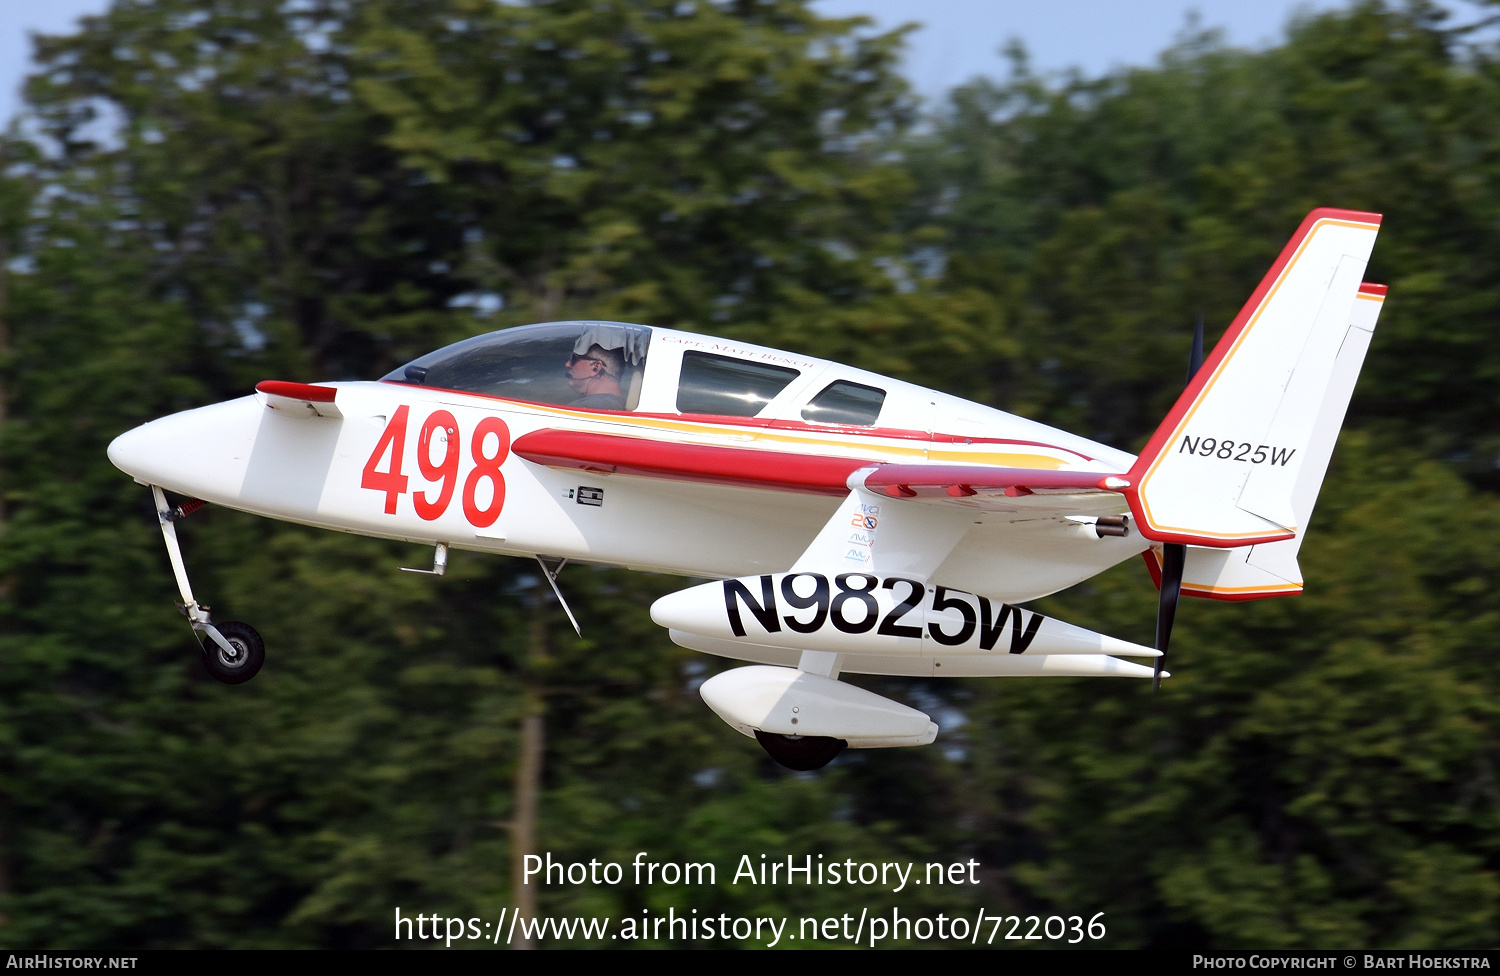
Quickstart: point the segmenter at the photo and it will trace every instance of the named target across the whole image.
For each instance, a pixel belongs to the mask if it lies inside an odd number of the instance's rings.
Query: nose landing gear
[[[248,681],[258,673],[264,663],[265,651],[264,641],[252,626],[232,620],[216,625],[211,622],[209,608],[199,604],[193,596],[175,530],[175,522],[203,506],[204,502],[193,500],[175,508],[169,507],[162,489],[152,484],[151,488],[170,563],[183,601],[177,607],[187,618],[202,649],[205,667],[215,679],[228,684],[238,684]]]

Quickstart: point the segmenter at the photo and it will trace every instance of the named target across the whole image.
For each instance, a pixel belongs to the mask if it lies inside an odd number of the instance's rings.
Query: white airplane
[[[1115,676],[1159,679],[1179,593],[1233,601],[1300,593],[1297,555],[1386,290],[1361,282],[1381,216],[1326,208],[1310,213],[1138,457],[986,406],[828,361],[682,331],[590,320],[506,328],[441,348],[374,382],[261,382],[253,395],[168,416],[122,434],[108,448],[111,462],[152,490],[182,603],[212,675],[231,684],[251,679],[264,662],[264,642],[243,622],[216,623],[194,598],[175,535],[177,521],[206,502],[306,525],[434,546],[431,574],[442,575],[450,548],[536,558],[566,610],[556,573],[570,560],[714,579],[658,599],[651,614],[681,646],[754,664],[725,671],[701,685],[701,696],[720,717],[793,769],[821,768],[842,750],[930,744],[939,728],[922,712],[838,680],[841,673],[923,676]],[[1155,648],[1117,640],[1018,607],[1142,553],[1162,589]],[[173,506],[164,489],[187,497]]]

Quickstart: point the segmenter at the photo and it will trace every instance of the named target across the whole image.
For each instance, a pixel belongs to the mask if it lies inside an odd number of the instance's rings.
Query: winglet
[[[1297,535],[1291,539],[1231,549],[1188,546],[1181,594],[1235,602],[1302,593],[1303,579],[1296,559],[1313,513],[1313,508],[1388,289],[1382,285],[1362,282],[1350,316],[1349,326],[1338,353],[1336,364],[1317,415],[1306,457],[1293,492],[1292,506],[1298,525]],[[1143,554],[1154,578],[1160,586],[1160,555],[1154,547]]]
[[[1123,489],[1142,535],[1154,540],[1228,549],[1294,538],[1300,527],[1292,496],[1307,459],[1325,393],[1331,380],[1381,218],[1378,214],[1319,208],[1308,215],[1140,455],[1127,477],[1131,485]]]

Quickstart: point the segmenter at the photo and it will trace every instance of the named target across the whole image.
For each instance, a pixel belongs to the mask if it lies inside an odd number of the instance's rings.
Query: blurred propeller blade
[[[1162,554],[1162,573],[1159,597],[1155,647],[1163,653],[1156,659],[1153,678],[1153,692],[1158,689],[1177,608],[1185,565],[1186,547],[1180,544],[1164,544]],[[1204,321],[1201,312],[1196,318],[1186,382],[1191,383],[1204,361]]]
[[[1158,689],[1172,629],[1179,597],[1185,562],[1186,546],[1179,544],[1163,544],[1163,558],[1156,632],[1155,648],[1163,653],[1156,658],[1153,679],[1153,691]]]
[[[1190,362],[1187,377],[1187,383],[1191,382],[1202,365],[1204,360],[1204,321],[1203,316],[1200,312],[1196,320],[1190,356]]]

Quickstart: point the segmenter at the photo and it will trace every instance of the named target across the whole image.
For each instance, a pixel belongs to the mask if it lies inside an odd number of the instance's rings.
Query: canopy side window
[[[885,390],[841,380],[828,385],[802,409],[801,415],[804,420],[816,423],[848,425],[871,426],[877,422],[886,394]]]
[[[677,411],[687,413],[738,416],[755,416],[783,389],[801,374],[799,370],[695,351],[687,351],[683,355],[676,402]]]

